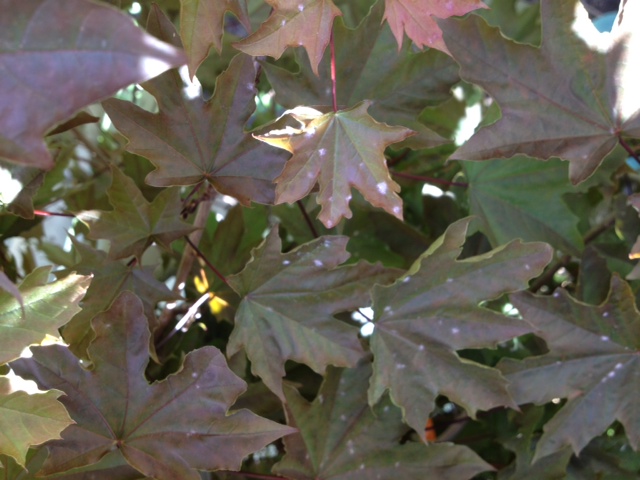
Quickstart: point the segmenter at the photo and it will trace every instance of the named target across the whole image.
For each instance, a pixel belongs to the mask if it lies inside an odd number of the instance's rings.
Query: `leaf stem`
[[[419,181],[427,183],[435,183],[443,185],[452,186],[456,186],[466,188],[470,185],[465,182],[456,182],[427,176],[423,176],[405,173],[403,172],[391,171],[390,173],[395,176],[411,180]]]
[[[332,91],[333,111],[336,112],[338,111],[337,102],[337,92],[336,69],[336,57],[335,52],[334,31],[332,27],[330,38],[331,62],[331,71]]]
[[[620,144],[635,161],[640,165],[640,158],[637,153],[633,150],[623,138],[619,135],[618,137],[618,141]]]
[[[296,203],[302,214],[308,227],[311,232],[311,233],[314,238],[318,238],[319,236],[318,232],[313,224],[313,222],[301,201],[299,199]]]
[[[185,240],[196,253],[205,263],[213,272],[218,278],[228,285],[228,281],[216,267],[212,264],[195,244],[191,240],[188,236],[184,236]]]
[[[39,216],[43,216],[47,217],[50,216],[54,216],[67,217],[73,218],[77,217],[75,215],[71,213],[67,213],[51,212],[40,210],[34,209],[34,215]]]

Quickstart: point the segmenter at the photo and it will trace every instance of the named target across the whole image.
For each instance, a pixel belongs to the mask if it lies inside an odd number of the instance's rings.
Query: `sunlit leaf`
[[[461,66],[460,73],[463,79],[481,86],[499,103],[503,117],[492,125],[481,129],[453,154],[452,159],[477,160],[512,157],[517,154],[524,154],[544,160],[556,156],[569,161],[569,177],[574,184],[584,181],[594,172],[617,143],[619,136],[640,137],[640,96],[634,94],[637,76],[631,74],[635,62],[627,60],[638,35],[631,9],[623,17],[621,25],[614,33],[614,40],[606,53],[590,49],[571,29],[576,2],[542,1],[541,6],[543,40],[540,48],[514,43],[502,37],[498,29],[490,27],[477,16],[440,23],[449,50]]]
[[[48,283],[51,267],[40,267],[28,275],[17,287],[23,300],[23,305],[11,294],[0,290],[0,364],[6,363],[18,357],[23,349],[33,344],[39,344],[47,334],[58,337],[57,329],[66,323],[81,310],[78,304],[85,294],[91,280],[88,276],[71,274],[60,280]]]
[[[233,44],[236,48],[250,55],[257,56],[268,55],[278,59],[287,47],[292,47],[304,46],[311,60],[311,67],[316,75],[318,74],[318,65],[329,42],[335,16],[341,15],[340,11],[334,4],[332,0],[264,0],[274,8],[272,13],[256,32],[240,42]]]
[[[301,124],[303,128],[283,131],[277,130],[255,136],[260,140],[293,153],[280,176],[276,180],[276,203],[292,203],[308,195],[317,182],[320,188],[317,200],[322,208],[318,217],[327,228],[333,228],[343,217],[351,219],[352,213],[349,207],[352,186],[358,189],[367,201],[402,220],[402,201],[398,195],[400,188],[390,177],[383,151],[387,146],[401,141],[414,133],[405,127],[391,126],[377,122],[367,112],[371,102],[364,101],[350,109],[323,114],[312,109],[305,109],[305,116]],[[300,110],[290,112],[293,118],[300,119]]]
[[[336,57],[336,95],[339,108],[351,107],[366,99],[375,99],[368,112],[377,120],[393,125],[400,125],[413,129],[417,134],[405,140],[402,144],[414,148],[434,147],[447,141],[417,121],[417,117],[425,107],[436,105],[450,98],[452,86],[459,81],[455,62],[448,56],[436,50],[413,52],[410,44],[406,44],[398,51],[392,34],[388,27],[381,27],[383,4],[379,1],[356,29],[348,29],[341,18],[337,20],[334,30]],[[306,55],[297,55],[300,72],[294,73],[264,61],[263,66],[276,95],[277,101],[286,107],[332,105],[332,89],[330,69],[330,54],[326,51],[319,68],[320,75],[316,76]]]
[[[446,18],[457,15],[463,15],[473,10],[486,7],[481,0],[385,0],[385,14],[384,18],[389,24],[393,32],[399,47],[402,47],[404,33],[420,48],[425,46],[448,52],[447,47],[442,39],[442,33],[433,17]]]

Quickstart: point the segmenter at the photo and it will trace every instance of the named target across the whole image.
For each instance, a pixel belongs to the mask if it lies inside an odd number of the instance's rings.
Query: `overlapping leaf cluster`
[[[636,478],[640,471],[640,419],[636,401],[640,375],[640,313],[637,308],[640,207],[640,97],[636,91],[640,4],[623,0],[610,33],[598,33],[580,2],[497,0],[178,0],[98,3],[87,0],[0,0],[0,293],[0,475],[4,478],[125,479],[226,478],[226,470],[296,479],[424,478],[467,479]]]

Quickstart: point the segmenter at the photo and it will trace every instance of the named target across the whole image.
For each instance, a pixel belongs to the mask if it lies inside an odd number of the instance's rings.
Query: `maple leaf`
[[[220,53],[222,49],[222,39],[224,32],[223,28],[225,13],[230,12],[234,14],[245,28],[250,31],[250,23],[246,3],[242,0],[180,0],[180,36],[183,42],[188,59],[188,65],[190,77],[194,77],[198,68],[207,57],[212,46]]]
[[[333,24],[334,18],[343,14],[334,4],[332,0],[264,0],[274,8],[272,14],[260,27],[256,32],[239,42],[234,43],[234,47],[252,56],[260,56],[267,55],[278,59],[288,47],[304,46],[309,56],[313,72],[318,76],[318,65],[329,42]]]
[[[3,271],[0,271],[0,289],[4,290],[7,293],[14,297],[19,303],[22,309],[24,307],[23,300],[19,290],[15,284],[9,279]]]
[[[522,426],[516,435],[505,438],[501,442],[504,446],[515,453],[516,459],[510,466],[500,471],[498,480],[524,480],[557,479],[567,478],[568,465],[572,455],[571,448],[565,448],[532,464],[532,460],[535,452],[535,446],[539,437],[538,431],[540,424],[544,422],[545,411],[543,406],[523,409],[522,419],[518,419]]]
[[[111,244],[109,255],[113,260],[134,256],[139,260],[148,246],[155,242],[170,251],[170,243],[192,232],[195,228],[180,219],[182,205],[179,189],[175,188],[165,189],[156,196],[152,202],[147,201],[132,179],[128,177],[117,168],[112,168],[112,183],[107,193],[114,210],[107,212],[94,210],[79,213],[78,217],[90,226],[89,239],[109,239]]]
[[[366,392],[371,370],[370,363],[362,363],[359,367],[351,369],[330,368],[315,400],[310,404],[290,385],[285,386],[286,403],[285,407],[288,423],[298,429],[297,433],[283,439],[287,455],[274,467],[274,472],[290,478],[305,480],[313,480],[373,478],[390,480],[399,478],[416,480],[428,478],[451,479],[468,479],[481,472],[493,468],[467,447],[443,443],[427,445],[414,442],[400,443],[408,428],[402,423],[401,412],[386,398],[372,409],[368,406]]]
[[[463,166],[468,178],[471,213],[483,219],[484,226],[483,231],[494,246],[508,242],[511,238],[520,238],[526,241],[544,241],[563,251],[578,255],[585,246],[577,227],[578,219],[562,197],[566,194],[578,191],[566,181],[568,171],[567,164],[557,159],[541,162],[522,156],[510,160],[497,160],[481,162],[465,162]]]
[[[251,57],[239,53],[231,62],[227,70],[217,78],[215,93],[209,101],[204,101],[200,95],[190,99],[183,90],[183,81],[177,71],[168,72],[144,84],[144,88],[156,98],[160,112],[153,114],[129,102],[111,99],[102,104],[115,126],[130,140],[127,149],[149,159],[157,168],[147,176],[146,182],[152,186],[191,185],[206,180],[220,192],[234,197],[246,205],[253,201],[272,204],[274,196],[273,180],[283,168],[286,157],[254,139],[242,129],[255,107],[255,94],[256,66]],[[160,10],[154,7],[150,16],[148,30],[168,41],[180,46],[180,40],[173,26]]]
[[[444,19],[453,16],[463,15],[479,8],[488,8],[481,0],[385,0],[385,13],[384,18],[388,23],[396,39],[399,49],[402,45],[404,33],[420,48],[427,46],[431,48],[435,48],[448,53],[447,47],[442,38],[442,32],[432,16]]]
[[[53,161],[43,138],[46,132],[65,120],[83,107],[109,96],[124,86],[148,79],[185,62],[183,53],[143,32],[124,14],[112,8],[82,0],[30,0],[19,2],[3,0],[0,5],[3,11],[10,12],[0,17],[0,29],[3,33],[3,46],[0,55],[0,128],[0,158],[15,163],[46,169],[53,168]]]
[[[293,153],[276,182],[276,203],[293,203],[309,194],[317,181],[320,188],[316,201],[322,207],[318,217],[327,228],[333,228],[343,217],[351,219],[352,213],[349,207],[352,186],[360,191],[366,200],[375,206],[382,208],[402,220],[402,200],[397,194],[401,187],[390,178],[383,151],[388,145],[401,141],[414,133],[406,128],[378,123],[367,112],[371,102],[363,101],[352,108],[324,114],[312,109],[304,108],[305,119],[301,120],[300,109],[291,110],[291,117],[298,119],[303,128],[283,131],[275,130],[255,137],[269,144]]]
[[[57,329],[69,321],[74,315],[80,311],[78,304],[86,293],[91,277],[71,274],[65,278],[51,283],[47,283],[52,267],[41,267],[28,274],[17,288],[22,298],[21,302],[11,294],[0,290],[0,365],[19,357],[22,350],[30,345],[40,343],[47,334],[58,337]]]
[[[293,430],[243,410],[228,414],[227,410],[247,385],[229,370],[223,355],[214,347],[205,347],[188,354],[180,371],[159,382],[149,385],[144,374],[148,361],[149,332],[141,301],[132,292],[123,292],[114,302],[109,310],[96,316],[92,323],[97,335],[88,350],[94,366],[92,371],[85,370],[69,350],[61,346],[34,348],[33,358],[14,361],[11,367],[23,377],[34,380],[40,388],[57,388],[66,394],[61,400],[77,424],[69,426],[62,432],[62,439],[47,443],[50,455],[40,473],[46,475],[96,463],[111,451],[117,450],[131,466],[148,476],[161,480],[195,480],[201,478],[195,470],[239,469],[244,456]]]
[[[618,142],[618,138],[625,135],[640,137],[640,101],[634,94],[637,77],[630,78],[635,61],[627,60],[638,33],[630,10],[635,2],[627,2],[621,22],[612,34],[615,40],[605,54],[591,49],[571,31],[576,2],[542,1],[541,6],[543,40],[540,48],[514,43],[502,37],[498,29],[490,27],[481,19],[474,15],[464,20],[450,20],[440,23],[449,50],[461,66],[461,77],[484,88],[500,105],[503,117],[492,125],[481,129],[449,158],[464,160],[483,160],[497,158],[509,158],[519,153],[542,159],[556,156],[569,161],[569,176],[573,184],[581,183],[592,174]]]
[[[93,276],[91,283],[81,303],[82,310],[78,313],[64,326],[62,333],[65,340],[69,345],[70,350],[79,357],[83,358],[87,357],[86,351],[95,334],[91,327],[91,321],[97,314],[106,310],[122,291],[128,290],[134,293],[139,297],[143,304],[146,317],[151,330],[155,329],[156,324],[155,309],[157,302],[175,300],[177,296],[169,290],[164,283],[158,281],[153,275],[153,267],[130,266],[123,262],[110,260],[105,252],[91,248],[71,237],[72,243],[82,259],[72,268],[81,274]]]
[[[450,225],[444,234],[413,265],[405,276],[389,287],[377,286],[373,287],[374,331],[371,337],[371,349],[374,355],[374,371],[369,392],[369,404],[374,405],[386,390],[390,389],[392,401],[402,408],[409,425],[419,432],[423,429],[437,394],[443,394],[462,406],[473,416],[478,408],[485,410],[498,406],[516,406],[506,390],[506,382],[498,370],[459,358],[455,352],[460,349],[494,347],[498,343],[529,332],[531,328],[525,323],[478,306],[479,302],[527,287],[527,282],[541,273],[552,256],[552,249],[543,243],[526,243],[516,240],[482,255],[458,261],[470,219],[466,218]]]
[[[260,246],[253,251],[252,259],[240,273],[228,279],[230,285],[242,298],[235,317],[236,324],[227,347],[227,355],[231,356],[243,347],[252,363],[252,372],[261,378],[272,391],[282,398],[282,378],[285,374],[284,363],[289,359],[305,364],[322,374],[327,365],[352,366],[364,355],[358,336],[358,329],[334,318],[334,314],[355,309],[369,303],[368,291],[375,282],[383,283],[396,273],[392,270],[362,262],[353,265],[337,267],[350,257],[345,248],[348,237],[322,237],[281,255],[281,243],[275,227]]]
[[[634,295],[629,285],[615,273],[611,280],[611,288],[608,298],[599,306],[588,305],[571,298],[565,290],[558,289],[552,296],[541,297],[523,293],[512,296],[511,300],[526,321],[535,328],[534,333],[545,340],[550,353],[520,361],[505,358],[497,365],[510,382],[509,390],[517,403],[546,403],[555,398],[567,398],[567,402],[544,427],[544,433],[538,443],[534,461],[570,445],[577,455],[592,438],[602,433],[616,419],[622,424],[634,450],[640,447],[640,422],[636,393],[639,387],[640,367],[638,360],[640,345],[640,314],[635,305]]]
[[[437,105],[450,98],[452,86],[459,82],[458,69],[454,61],[443,53],[433,49],[423,52],[413,52],[410,44],[406,44],[400,51],[395,51],[395,40],[389,28],[380,28],[384,8],[382,2],[377,2],[356,29],[347,29],[341,17],[336,23],[333,31],[336,54],[337,103],[341,108],[350,107],[365,99],[374,99],[369,111],[374,118],[391,125],[400,125],[413,129],[417,134],[405,140],[402,145],[414,148],[429,148],[448,142],[416,119],[424,107]],[[330,54],[326,52],[319,67],[320,76],[316,76],[306,55],[296,55],[301,71],[294,73],[267,62],[261,62],[270,83],[275,90],[277,102],[290,109],[300,105],[314,106],[332,104],[332,89],[330,69]]]
[[[5,393],[11,386],[10,381],[5,377],[0,376],[0,454],[8,455],[16,460],[18,464],[24,465],[29,446],[40,444],[55,438],[60,438],[59,433],[69,425],[73,423],[62,404],[56,400],[62,393],[52,391],[34,395],[21,391]]]

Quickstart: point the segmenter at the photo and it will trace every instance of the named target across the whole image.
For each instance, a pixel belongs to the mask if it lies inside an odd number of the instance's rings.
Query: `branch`
[[[189,241],[196,245],[200,242],[208,218],[210,214],[213,201],[213,195],[211,198],[198,204],[193,226],[198,229],[188,236]],[[197,254],[193,248],[185,248],[177,273],[173,291],[179,295],[182,286],[187,281]],[[164,333],[168,328],[169,324],[172,320],[174,315],[172,310],[165,308],[160,316],[158,320],[158,325],[155,331],[155,337],[156,341],[164,337]]]
[[[188,236],[185,236],[185,240],[196,253],[214,273],[218,278],[228,285],[227,279],[221,273],[206,257],[199,249],[190,239]]]
[[[640,158],[638,155],[628,144],[621,136],[618,136],[618,141],[620,144],[635,161],[640,165]]]
[[[320,236],[319,235],[313,223],[313,222],[301,201],[299,199],[296,203],[300,210],[311,233],[314,238],[318,238]]]

